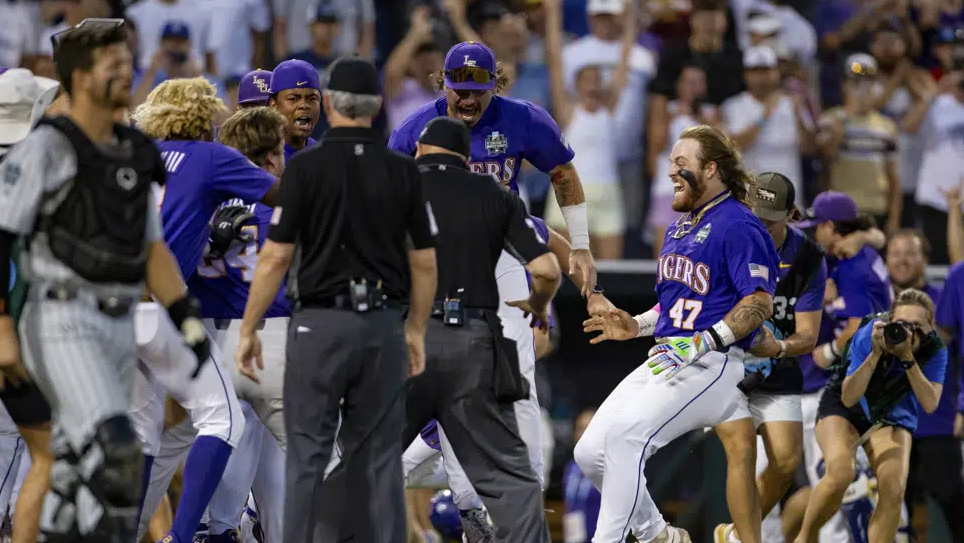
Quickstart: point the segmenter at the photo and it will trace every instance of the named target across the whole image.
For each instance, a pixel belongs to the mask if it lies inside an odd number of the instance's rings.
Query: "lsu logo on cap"
[[[269,93],[269,83],[263,77],[255,76],[253,78],[253,84],[258,88],[259,92],[264,93]]]

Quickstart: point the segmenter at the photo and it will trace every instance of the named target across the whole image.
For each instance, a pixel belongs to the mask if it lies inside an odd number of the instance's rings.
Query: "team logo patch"
[[[484,144],[488,155],[492,156],[504,154],[507,150],[508,144],[507,139],[505,135],[496,131],[489,134],[486,138]]]
[[[703,243],[708,237],[711,231],[711,225],[709,224],[705,226],[705,227],[698,231],[695,237],[695,243]]]
[[[3,176],[3,184],[7,186],[13,186],[18,182],[21,176],[21,168],[19,164],[10,162],[6,166]]]
[[[765,202],[772,203],[776,203],[776,193],[772,191],[758,187],[757,192],[757,199]]]
[[[137,175],[134,169],[129,167],[122,167],[117,170],[115,177],[116,181],[121,188],[128,191],[132,189],[136,185],[138,180]]]

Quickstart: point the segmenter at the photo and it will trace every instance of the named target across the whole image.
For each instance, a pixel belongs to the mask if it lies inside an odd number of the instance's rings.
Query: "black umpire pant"
[[[949,435],[914,438],[911,450],[910,471],[907,484],[906,499],[908,510],[912,513],[914,504],[922,501],[927,494],[933,497],[942,512],[954,542],[964,542],[964,486],[962,448],[960,439]]]
[[[337,309],[304,308],[295,312],[289,324],[284,381],[284,419],[288,437],[284,531],[284,543],[405,543],[407,538],[402,461],[402,430],[404,426],[404,386],[408,373],[407,350],[404,340],[402,313],[395,309],[384,309],[361,313]],[[343,453],[340,463],[327,478],[323,476],[335,445],[336,431]],[[343,417],[338,431],[339,410]]]
[[[426,337],[426,369],[422,374],[408,380],[406,399],[407,420],[403,442],[410,443],[433,417],[437,420],[473,486],[483,500],[495,526],[497,540],[510,543],[549,543],[550,539],[543,506],[543,496],[539,481],[531,468],[526,445],[519,435],[513,403],[498,403],[491,387],[495,365],[495,340],[488,324],[484,320],[469,318],[462,327],[447,326],[434,317],[429,321]]]

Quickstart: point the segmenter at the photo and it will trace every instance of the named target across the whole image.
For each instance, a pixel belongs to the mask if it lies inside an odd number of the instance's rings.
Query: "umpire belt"
[[[113,318],[129,314],[132,308],[139,300],[135,297],[101,297],[74,287],[62,286],[54,286],[41,289],[40,298],[45,300],[66,302],[71,301],[94,301],[99,312]]]
[[[294,310],[297,311],[303,309],[335,309],[340,310],[355,311],[351,299],[349,295],[337,295],[329,298],[299,300],[295,303]],[[374,303],[368,312],[386,309],[401,309],[402,305],[399,301],[391,298],[384,298],[379,306],[375,306]]]
[[[484,309],[474,308],[463,308],[462,313],[466,319],[471,319],[486,320],[486,315]],[[432,306],[431,317],[440,320],[444,318],[444,302],[439,301],[435,301]]]

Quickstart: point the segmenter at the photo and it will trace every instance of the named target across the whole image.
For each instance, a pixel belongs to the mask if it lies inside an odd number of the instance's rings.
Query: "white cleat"
[[[664,531],[655,538],[652,543],[692,543],[690,536],[686,530],[673,526],[667,525]]]
[[[714,543],[740,543],[740,540],[736,536],[734,525],[731,522],[726,524],[721,524],[717,525],[714,531]]]

